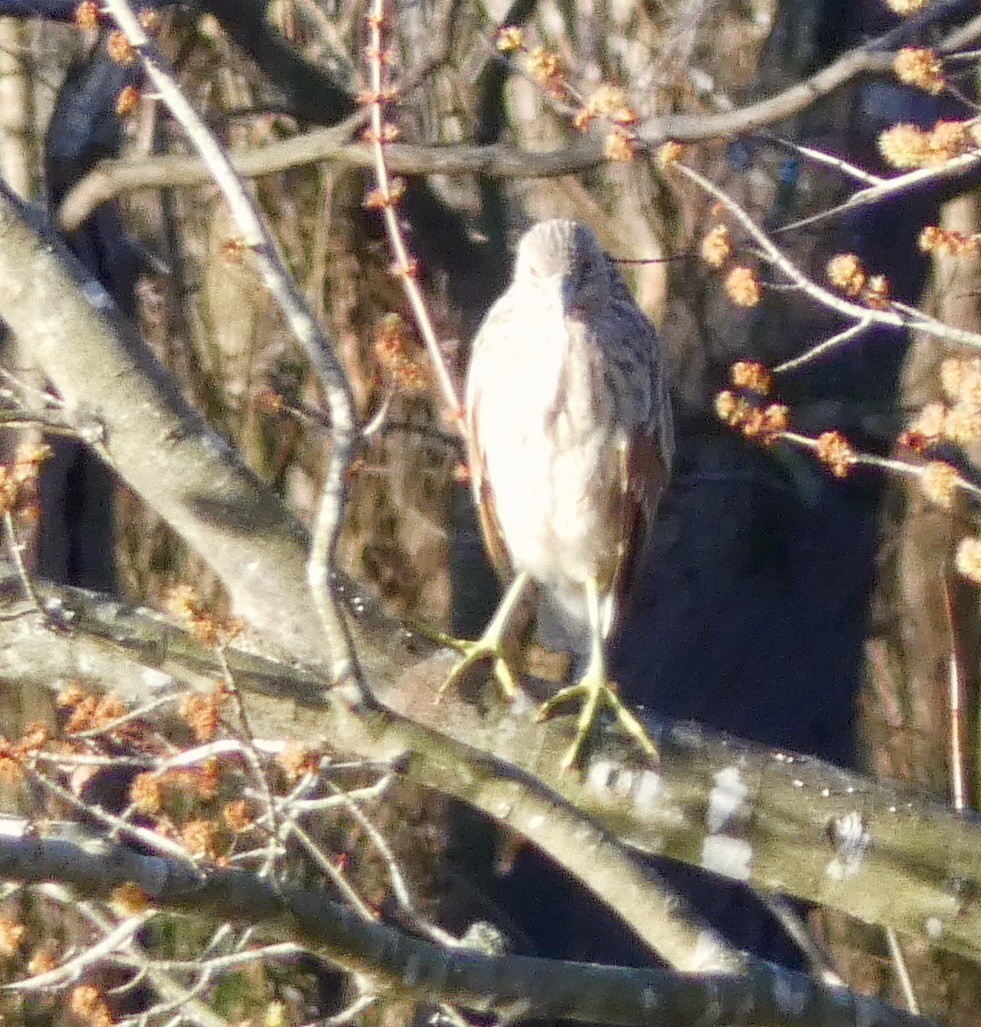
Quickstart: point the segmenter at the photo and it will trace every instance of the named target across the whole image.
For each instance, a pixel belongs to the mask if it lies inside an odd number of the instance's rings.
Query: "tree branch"
[[[981,961],[981,895],[974,884],[981,861],[981,825],[899,787],[877,783],[810,758],[765,750],[680,724],[666,726],[656,737],[663,763],[656,769],[630,762],[637,755],[614,734],[592,755],[584,778],[557,773],[558,760],[571,735],[570,717],[536,725],[529,712],[497,710],[487,717],[452,695],[437,705],[433,700],[448,668],[446,653],[419,662],[401,645],[406,633],[364,602],[360,643],[377,697],[393,708],[359,715],[329,694],[324,702],[319,677],[291,667],[230,650],[229,664],[259,736],[292,739],[394,764],[410,780],[467,802],[538,845],[625,918],[633,930],[653,944],[650,918],[664,914],[646,894],[645,872],[630,864],[610,834],[633,847],[693,864],[755,886],[838,908],[866,922],[882,924]],[[78,674],[103,682],[128,701],[143,703],[163,689],[210,688],[219,663],[216,656],[162,618],[74,590],[38,586],[47,608],[61,610],[73,634],[51,633],[37,619],[0,620],[0,677],[12,687],[29,684],[50,688]],[[666,934],[656,941],[682,959]],[[0,594],[19,595],[13,578]]]
[[[142,855],[124,846],[104,842],[32,837],[28,822],[9,819],[0,830],[0,876],[27,884],[52,880],[68,884],[89,897],[109,899],[116,887],[135,884],[160,908],[279,930],[304,939],[331,961],[353,973],[365,975],[399,995],[419,999],[449,1001],[509,1019],[555,1018],[653,1027],[695,1022],[706,1025],[761,1023],[799,1027],[831,1023],[869,1027],[913,1027],[927,1022],[863,996],[761,962],[746,976],[702,974],[684,975],[663,970],[614,967],[519,956],[493,957],[470,951],[445,949],[378,922],[368,922],[320,893],[264,880],[242,869],[210,868],[205,874],[190,864],[166,857]]]

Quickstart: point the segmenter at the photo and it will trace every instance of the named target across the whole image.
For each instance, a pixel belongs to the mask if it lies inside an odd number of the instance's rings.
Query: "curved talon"
[[[457,684],[473,666],[485,660],[493,660],[493,675],[506,701],[511,702],[517,695],[518,687],[499,642],[495,640],[481,639],[474,642],[455,640],[449,643],[464,654],[448,677],[438,689],[436,701],[450,688]]]
[[[456,684],[467,671],[478,662],[493,659],[493,675],[507,701],[512,701],[518,694],[518,682],[507,663],[506,641],[509,637],[508,629],[512,618],[530,584],[528,573],[519,573],[511,583],[490,623],[480,639],[472,642],[443,636],[444,642],[463,653],[463,658],[438,690],[436,702],[447,689]]]
[[[557,707],[567,702],[582,699],[583,705],[579,715],[575,735],[560,764],[561,771],[566,772],[578,763],[581,749],[602,706],[608,706],[615,715],[622,728],[640,747],[648,758],[657,759],[658,755],[657,747],[640,721],[619,697],[604,672],[588,671],[578,684],[564,688],[540,705],[536,714],[536,720],[541,721],[551,716]]]

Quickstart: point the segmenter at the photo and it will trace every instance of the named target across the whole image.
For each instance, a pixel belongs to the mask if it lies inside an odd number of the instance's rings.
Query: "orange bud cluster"
[[[981,252],[981,233],[974,233],[969,235],[935,225],[928,225],[921,231],[918,241],[919,247],[923,252],[932,253],[950,254],[958,256],[965,255],[976,255]]]
[[[533,80],[554,97],[560,98],[564,96],[566,91],[566,85],[565,76],[559,55],[540,45],[531,48],[527,54],[527,63],[528,71]]]
[[[228,802],[222,809],[222,819],[229,830],[236,832],[246,830],[254,824],[254,818],[247,799],[241,798]]]
[[[903,47],[897,54],[893,63],[893,70],[900,82],[920,88],[934,95],[941,93],[946,85],[940,60],[932,49],[917,47]]]
[[[211,821],[204,819],[194,819],[185,824],[180,831],[180,837],[183,844],[192,855],[211,860],[217,860],[219,853],[219,842],[217,829]]]
[[[702,239],[700,250],[702,258],[708,266],[714,269],[720,269],[728,259],[732,251],[732,244],[730,234],[726,224],[717,224]]]
[[[316,773],[320,765],[320,757],[318,753],[294,740],[290,740],[276,758],[276,762],[286,774],[291,783],[308,774]]]
[[[921,453],[943,442],[965,445],[981,439],[981,358],[950,358],[942,362],[940,369],[940,382],[951,403],[935,402],[926,405],[919,411],[899,437],[899,443]]]
[[[667,167],[678,162],[684,154],[684,148],[682,144],[673,140],[669,140],[662,144],[657,153],[657,161],[662,168]]]
[[[879,310],[886,309],[891,302],[889,283],[885,275],[879,274],[870,277],[863,293],[862,298],[869,307]]]
[[[940,379],[943,390],[952,401],[970,404],[973,408],[981,408],[981,358],[959,358],[953,357],[942,361],[940,369]]]
[[[375,355],[383,373],[396,388],[412,393],[418,393],[426,388],[427,378],[420,364],[409,352],[410,348],[417,348],[417,344],[407,323],[398,314],[390,313],[383,318],[376,329],[374,344]]]
[[[927,0],[885,0],[886,4],[896,13],[902,16],[908,16],[918,11],[926,4]]]
[[[769,370],[757,361],[738,361],[730,368],[730,378],[733,388],[718,392],[715,401],[716,415],[731,427],[738,429],[745,436],[769,444],[789,427],[789,409],[781,403],[762,404],[772,386],[772,380]]]
[[[69,996],[68,1007],[72,1016],[87,1027],[110,1027],[113,1023],[113,1016],[101,992],[94,984],[80,984],[71,990]]]
[[[59,705],[70,710],[64,729],[67,734],[101,731],[114,722],[125,716],[127,708],[123,700],[113,693],[101,695],[81,693],[76,701],[72,702],[70,697],[63,692],[64,699],[59,696]],[[126,736],[136,730],[135,725],[131,723],[117,726],[114,731]]]
[[[748,438],[754,438],[766,444],[770,443],[789,427],[789,409],[784,405],[775,403],[762,407],[753,403],[748,397],[740,396],[730,390],[723,390],[716,395],[715,408],[718,417],[731,427],[737,429]]]
[[[397,278],[401,278],[418,279],[421,271],[421,266],[417,258],[413,257],[409,257],[405,263],[393,263],[390,267],[390,273]]]
[[[41,443],[28,443],[19,447],[13,462],[9,464],[0,465],[0,514],[12,514],[28,520],[36,519],[38,512],[38,476],[42,465],[51,454],[52,450],[48,445]]]
[[[604,154],[607,159],[617,162],[628,162],[635,157],[638,147],[638,138],[636,133],[615,126],[606,136],[604,140]]]
[[[133,113],[138,107],[140,96],[139,90],[134,85],[127,85],[117,94],[115,108],[118,116],[125,117]]]
[[[355,103],[361,106],[369,106],[376,103],[386,104],[395,101],[398,97],[398,89],[392,86],[384,87],[379,91],[375,91],[368,89],[360,90],[355,96]]]
[[[768,395],[772,387],[772,377],[769,370],[761,363],[757,361],[736,361],[730,369],[730,379],[733,385],[742,389],[748,389],[763,396]]]
[[[43,946],[35,950],[27,965],[27,971],[32,976],[38,976],[54,969],[57,965],[57,961],[52,945],[48,943]]]
[[[951,509],[954,493],[961,479],[960,475],[955,467],[943,461],[932,461],[920,468],[920,485],[924,494],[929,501],[944,509]]]
[[[639,115],[631,103],[626,92],[620,87],[604,83],[597,87],[574,117],[573,124],[576,129],[585,130],[594,118],[601,118],[615,125],[626,127],[636,124]]]
[[[88,29],[93,29],[98,27],[99,14],[99,4],[93,0],[83,0],[74,10],[73,18],[75,23],[79,28]]]
[[[832,284],[847,296],[855,298],[860,295],[866,284],[868,276],[860,260],[854,253],[841,253],[833,256],[827,264],[827,275]]]
[[[975,147],[977,143],[971,126],[967,121],[937,121],[932,130],[925,130],[913,124],[898,124],[882,132],[878,140],[879,149],[887,163],[899,169],[908,169],[939,166]]]
[[[890,301],[889,284],[885,275],[869,275],[857,255],[849,252],[834,255],[829,261],[826,268],[829,281],[849,298],[861,300],[874,309],[882,309],[888,306]]]
[[[366,209],[382,209],[397,206],[405,192],[406,186],[405,179],[395,178],[390,181],[387,193],[380,188],[371,189],[366,195],[361,205]]]
[[[368,61],[373,63],[377,62],[383,66],[390,64],[392,58],[392,54],[390,50],[379,46],[369,45],[364,48],[364,54]]]
[[[835,477],[843,478],[847,476],[856,459],[855,451],[843,434],[836,430],[823,432],[816,440],[815,452],[819,460],[827,466]]]
[[[754,307],[759,304],[761,297],[761,288],[758,276],[755,269],[742,265],[732,269],[726,277],[723,286],[727,296],[735,305],[746,308]]]
[[[244,625],[240,621],[232,620],[223,620],[205,608],[195,589],[188,585],[178,584],[171,587],[164,598],[164,607],[171,613],[185,621],[192,636],[204,645],[215,646],[223,645],[241,633]]]
[[[242,264],[245,253],[248,251],[249,247],[244,237],[240,236],[236,236],[227,239],[222,242],[220,249],[220,253],[223,260],[229,264],[238,266]]]
[[[162,809],[164,784],[161,776],[152,772],[145,772],[136,775],[130,783],[129,794],[130,801],[137,811],[151,815],[159,813]]]
[[[110,902],[114,905],[121,908],[127,915],[134,915],[144,912],[152,907],[152,903],[148,894],[134,882],[126,882],[111,890]]]
[[[386,123],[382,125],[380,133],[369,127],[362,132],[362,138],[365,142],[372,143],[379,142],[383,145],[396,141],[400,136],[400,131],[398,127],[391,123]]]
[[[510,25],[499,28],[496,34],[495,44],[498,51],[503,53],[507,53],[523,49],[525,44],[524,41],[523,30],[517,26]]]
[[[164,772],[148,771],[136,775],[130,784],[129,797],[134,807],[141,812],[150,815],[158,815],[162,813],[167,792],[178,794],[185,802],[188,795],[205,802],[213,799],[218,790],[221,766],[217,759],[209,758],[196,765],[168,770]]]
[[[24,763],[41,750],[48,740],[48,730],[44,724],[35,723],[28,726],[21,738],[13,742],[0,735],[0,780],[9,783],[18,783],[24,776]]]
[[[0,956],[10,958],[16,955],[21,945],[25,931],[25,926],[6,917],[0,917]]]
[[[959,573],[974,584],[981,585],[981,537],[965,537],[959,544],[955,558],[955,566]]]
[[[564,98],[567,89],[565,76],[559,55],[540,44],[529,48],[525,40],[523,31],[519,26],[509,25],[499,28],[495,34],[495,45],[500,53],[524,53],[528,72],[533,80],[555,98]]]
[[[117,30],[110,33],[106,42],[106,52],[110,59],[115,63],[126,66],[136,62],[136,52],[129,40],[123,32]]]
[[[178,709],[179,715],[191,730],[196,741],[200,743],[214,739],[219,725],[221,708],[227,697],[227,693],[224,682],[219,679],[214,685],[210,692],[206,694],[194,691],[182,695]]]

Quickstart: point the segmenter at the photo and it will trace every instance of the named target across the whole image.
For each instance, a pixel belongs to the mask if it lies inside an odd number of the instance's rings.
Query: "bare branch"
[[[872,781],[813,759],[763,750],[712,736],[690,725],[667,726],[658,736],[662,767],[634,767],[614,737],[595,752],[582,778],[557,773],[558,760],[572,733],[564,717],[542,725],[513,709],[501,719],[487,719],[452,695],[437,706],[431,701],[447,670],[446,658],[436,656],[406,673],[395,662],[372,678],[380,699],[401,712],[358,714],[328,693],[325,703],[318,678],[291,667],[230,650],[229,659],[257,730],[265,737],[290,737],[314,747],[327,737],[334,748],[373,760],[394,761],[407,779],[465,801],[528,838],[610,904],[640,936],[661,930],[655,921],[674,912],[657,908],[644,876],[605,831],[612,831],[630,846],[722,872],[753,885],[839,908],[866,922],[893,926],[900,934],[950,948],[981,962],[981,896],[957,883],[972,881],[981,860],[981,827],[908,790]],[[124,698],[145,702],[150,688],[210,688],[218,667],[214,654],[161,619],[72,590],[38,587],[46,604],[57,602],[75,633],[53,633],[32,622],[0,623],[0,676],[12,687],[29,682],[45,686],[80,673],[106,681]],[[730,800],[731,817],[719,830],[706,822],[705,812],[713,794]],[[862,828],[851,850],[839,828],[856,820]],[[393,632],[384,643],[388,654],[399,645]],[[650,943],[666,945],[659,934]]]
[[[646,122],[640,135],[651,149],[668,139],[688,144],[748,133],[793,116],[861,73],[889,70],[895,54],[883,48],[890,45],[895,32],[856,48],[813,76],[762,102],[716,115],[671,115]],[[502,145],[437,147],[396,143],[386,147],[386,163],[390,171],[401,174],[478,175],[493,178],[513,179],[558,177],[587,171],[607,162],[600,142],[586,141],[568,149],[544,153],[525,151]],[[212,179],[203,161],[176,155],[139,160],[106,161],[83,178],[64,198],[58,212],[58,224],[66,231],[77,230],[99,205],[123,193],[137,189],[203,185]],[[364,123],[367,113],[360,111],[337,126],[313,132],[230,158],[237,173],[248,179],[326,160],[338,160],[369,168],[375,160],[371,144],[350,142],[351,133]],[[893,188],[890,179],[875,191],[865,190],[846,202],[850,206],[869,204],[913,182],[926,181],[926,176],[913,180],[901,175],[905,182]],[[962,46],[981,36],[981,15],[949,35],[939,48]],[[947,169],[930,169],[930,177],[939,178],[962,173],[970,162]],[[823,212],[816,217],[829,217],[831,212]]]
[[[26,884],[55,880],[66,882],[87,896],[107,898],[117,886],[136,884],[156,907],[270,928],[281,926],[315,946],[331,961],[407,997],[440,999],[504,1017],[555,1018],[655,1027],[695,1022],[711,1025],[753,1022],[800,1027],[830,1023],[871,1027],[913,1027],[926,1022],[860,995],[761,962],[746,977],[712,974],[684,975],[662,970],[610,967],[516,956],[492,957],[472,951],[446,950],[377,922],[367,922],[320,893],[286,885],[275,886],[243,870],[214,868],[204,878],[189,875],[185,864],[158,856],[145,856],[123,846],[98,841],[93,846],[57,838],[28,837],[27,822],[9,821],[0,839],[0,874]]]

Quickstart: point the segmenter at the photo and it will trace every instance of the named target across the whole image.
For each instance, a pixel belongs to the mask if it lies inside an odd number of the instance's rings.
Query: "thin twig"
[[[26,597],[36,612],[46,619],[48,615],[41,603],[33,584],[32,579],[23,559],[23,545],[17,537],[16,528],[11,511],[6,509],[3,514],[4,531],[7,543],[7,547],[11,555],[17,574],[25,593]]]
[[[818,344],[802,354],[784,362],[772,369],[772,373],[776,374],[792,370],[797,368],[866,331],[871,326],[871,321],[867,319],[856,323],[832,337]]]
[[[458,417],[461,405],[455,384],[449,371],[416,278],[417,264],[406,246],[396,212],[397,198],[393,192],[385,157],[385,134],[389,126],[385,123],[383,105],[389,84],[384,70],[387,66],[382,31],[385,21],[385,0],[372,0],[369,17],[369,43],[367,50],[370,73],[371,112],[369,141],[372,147],[377,188],[390,245],[394,258],[393,272],[399,277],[436,374],[442,396],[451,419],[462,425],[462,419]]]
[[[981,334],[952,327],[914,309],[894,303],[887,309],[874,309],[854,303],[820,286],[800,271],[734,199],[691,167],[679,162],[669,166],[689,179],[720,203],[745,228],[761,249],[761,258],[781,272],[804,293],[817,302],[854,321],[873,323],[895,328],[918,330],[930,335],[981,349]]]
[[[895,970],[900,983],[906,1005],[909,1012],[916,1016],[920,1016],[920,1006],[916,996],[912,981],[905,958],[900,945],[898,936],[894,928],[886,926],[885,930],[887,942]]]
[[[202,158],[225,197],[231,213],[243,236],[242,242],[252,251],[262,278],[315,371],[331,413],[332,444],[314,529],[308,568],[308,583],[323,627],[333,684],[353,682],[361,702],[370,699],[331,579],[334,556],[346,497],[345,475],[358,443],[358,430],[353,398],[347,377],[326,336],[314,318],[295,281],[279,257],[275,241],[221,145],[188,101],[126,0],[107,0],[106,7],[141,59],[149,79]]]
[[[409,890],[408,885],[388,842],[359,805],[352,801],[332,782],[325,781],[324,785],[334,793],[334,797],[341,801],[349,814],[364,831],[387,868],[394,895],[399,905],[419,932],[436,942],[451,947],[461,947],[460,939],[425,919],[417,909]]]
[[[77,979],[87,970],[133,936],[155,912],[149,911],[126,919],[117,928],[102,939],[73,958],[47,972],[0,986],[1,990],[15,990],[23,992],[39,991],[62,985],[69,981]]]
[[[953,601],[950,580],[944,579],[944,600],[949,647],[948,666],[950,746],[951,800],[954,810],[963,811],[967,804],[966,748],[964,742],[965,699],[966,695],[961,668],[962,659],[954,620]]]

